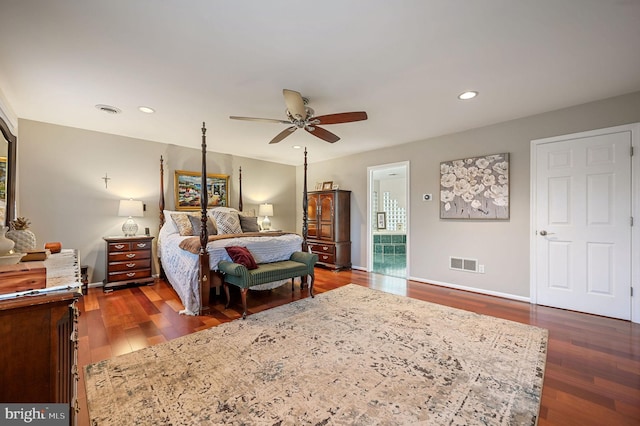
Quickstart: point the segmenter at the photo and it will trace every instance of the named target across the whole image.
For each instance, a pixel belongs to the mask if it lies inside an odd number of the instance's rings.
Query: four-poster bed
[[[292,253],[301,250],[306,251],[307,221],[306,207],[307,195],[307,154],[305,148],[304,169],[303,220],[302,235],[284,232],[261,232],[241,231],[241,233],[211,234],[211,222],[216,223],[212,216],[215,211],[218,216],[224,214],[243,216],[242,183],[242,171],[239,172],[239,201],[237,210],[229,207],[208,208],[206,134],[205,122],[202,131],[201,156],[200,213],[166,210],[164,195],[164,173],[163,158],[160,159],[160,230],[158,238],[158,258],[160,266],[160,275],[167,280],[178,294],[185,308],[182,313],[194,315],[205,313],[209,306],[211,288],[223,286],[222,275],[218,270],[217,265],[221,260],[230,261],[226,248],[233,246],[242,246],[250,250],[258,263],[267,263],[288,260]],[[183,219],[187,217],[187,224],[191,223],[193,234],[185,234],[177,219]],[[199,224],[196,218],[199,215]]]

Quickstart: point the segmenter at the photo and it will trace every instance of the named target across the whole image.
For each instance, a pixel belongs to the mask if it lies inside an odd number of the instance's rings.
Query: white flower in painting
[[[475,195],[476,195],[482,192],[485,188],[486,187],[482,184],[475,184],[477,185],[472,185],[469,190],[469,193]]]
[[[493,174],[493,171],[489,168],[485,168],[487,169],[482,170],[483,175],[489,175]]]
[[[442,175],[447,174],[449,174],[451,169],[451,165],[448,163],[441,163],[440,168],[441,166],[441,173]]]
[[[451,204],[448,202],[444,205],[445,211],[449,211],[451,208]]]
[[[472,164],[473,164],[474,160],[473,158],[468,158],[470,159],[466,159],[465,162],[467,165]]]
[[[441,196],[441,202],[444,202],[446,203],[454,200],[455,195],[452,191],[444,190],[441,192],[440,198]]]
[[[474,166],[472,166],[467,168],[467,172],[468,176],[473,177],[479,176],[478,175],[478,168]]]
[[[441,186],[447,188],[453,187],[456,181],[456,177],[453,173],[449,173],[441,176]]]
[[[489,187],[493,185],[495,185],[496,181],[495,176],[491,174],[487,174],[483,176],[482,181],[482,183],[486,186],[484,187]]]
[[[493,170],[499,174],[504,175],[506,175],[508,172],[508,163],[506,162],[500,162],[493,165]]]
[[[464,180],[458,180],[454,183],[453,190],[454,194],[460,196],[468,192],[470,188],[470,185],[468,181]]]
[[[464,201],[468,203],[474,200],[474,194],[469,193],[471,192],[467,192],[463,194],[462,193],[461,197]]]
[[[466,179],[468,174],[468,170],[466,168],[462,167],[457,167],[455,168],[454,169],[454,173],[458,179]]]
[[[499,197],[492,200],[493,204],[499,206],[504,207],[508,205],[508,198],[504,197]]]
[[[498,183],[502,185],[506,185],[508,183],[508,179],[509,180],[507,175],[499,175],[498,178]]]
[[[496,198],[499,197],[504,197],[508,196],[508,186],[506,185],[492,185],[491,188],[491,193],[496,194]]]
[[[485,157],[488,161],[492,163],[493,162],[504,159],[503,158],[502,155],[498,154],[494,155],[490,155],[486,157]]]
[[[486,169],[489,165],[489,161],[485,158],[480,158],[476,160],[476,166],[480,169]]]
[[[453,167],[464,167],[464,160],[456,160],[451,163],[453,163]]]
[[[479,200],[475,199],[471,202],[471,207],[476,210],[480,208],[481,206],[481,202]]]

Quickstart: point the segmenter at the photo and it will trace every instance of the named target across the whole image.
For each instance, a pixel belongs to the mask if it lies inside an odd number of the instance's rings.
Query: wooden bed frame
[[[201,203],[201,225],[199,257],[199,269],[198,278],[201,304],[200,309],[200,316],[209,310],[210,296],[211,287],[221,287],[223,283],[222,274],[216,271],[209,270],[209,255],[206,249],[208,238],[207,224],[208,216],[207,212],[208,200],[208,194],[206,190],[207,169],[206,164],[207,157],[206,128],[204,121],[202,126],[201,155],[201,194],[200,199]],[[308,251],[307,239],[308,233],[308,205],[307,182],[307,151],[305,147],[304,154],[303,204],[302,245],[302,251]],[[160,229],[165,221],[164,212],[165,208],[164,187],[164,175],[163,158],[161,155],[160,160],[160,197],[159,201]],[[239,173],[239,195],[238,210],[243,212],[242,185],[242,170],[240,166]],[[160,267],[160,277],[165,277],[160,259],[158,259]]]

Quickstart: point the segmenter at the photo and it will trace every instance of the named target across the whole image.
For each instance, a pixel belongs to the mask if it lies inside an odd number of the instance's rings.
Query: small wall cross
[[[108,181],[112,179],[111,178],[110,179],[105,171],[105,176],[100,179],[103,179],[105,182],[105,188],[108,188]]]

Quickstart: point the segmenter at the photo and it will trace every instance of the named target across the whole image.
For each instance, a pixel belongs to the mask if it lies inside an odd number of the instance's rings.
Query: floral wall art
[[[441,163],[440,190],[440,218],[445,219],[509,219],[509,153],[497,154],[456,160]]]

